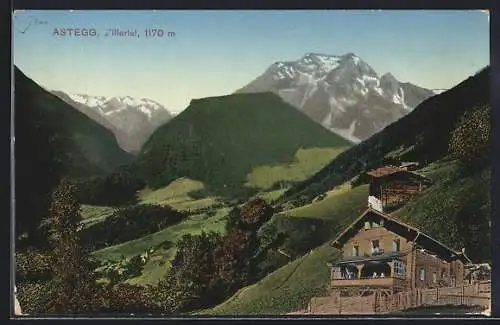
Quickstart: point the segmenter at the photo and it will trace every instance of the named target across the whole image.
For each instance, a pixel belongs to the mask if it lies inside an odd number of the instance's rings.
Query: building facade
[[[335,239],[331,242],[332,246],[342,250],[342,259],[331,265],[331,284],[332,290],[337,291],[343,296],[369,294],[377,291],[389,294],[421,288],[450,287],[463,285],[464,279],[464,265],[471,262],[464,252],[458,252],[441,243],[417,229],[391,217],[387,214],[374,209],[369,208]]]

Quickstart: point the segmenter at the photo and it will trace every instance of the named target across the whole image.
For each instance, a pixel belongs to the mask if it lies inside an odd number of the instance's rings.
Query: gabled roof
[[[452,260],[459,259],[465,264],[470,264],[471,260],[462,252],[458,252],[450,248],[444,244],[424,233],[420,230],[399,220],[393,218],[389,215],[373,209],[369,208],[355,220],[330,243],[331,246],[338,248],[342,247],[348,240],[358,233],[363,226],[365,221],[378,221],[382,218],[384,221],[383,227],[395,233],[412,241],[418,246],[436,255],[445,260]]]
[[[374,178],[379,178],[384,177],[395,174],[402,174],[407,176],[414,177],[428,181],[430,181],[430,179],[420,174],[407,170],[407,168],[403,168],[394,166],[384,166],[386,167],[382,167],[366,172],[365,174]]]
[[[405,171],[407,170],[399,167],[391,166],[384,166],[386,167],[381,167],[371,171],[365,173],[373,177],[380,177],[392,174],[398,172]]]

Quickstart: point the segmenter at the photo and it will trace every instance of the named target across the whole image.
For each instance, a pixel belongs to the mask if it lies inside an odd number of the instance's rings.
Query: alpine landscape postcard
[[[15,317],[242,317],[346,316],[429,317],[483,317],[491,315],[491,134],[489,16],[486,11],[254,10],[120,10],[20,10],[13,12],[13,92],[15,183],[13,212],[12,313]]]

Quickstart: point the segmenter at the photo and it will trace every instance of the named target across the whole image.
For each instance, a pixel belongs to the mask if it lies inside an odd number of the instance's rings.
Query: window
[[[399,260],[395,260],[394,263],[394,277],[400,278],[404,278],[405,274],[405,267],[404,262]]]
[[[352,256],[359,256],[359,247],[358,245],[354,245],[352,249]]]
[[[437,273],[435,272],[433,272],[433,283],[437,283]]]
[[[365,230],[367,230],[371,228],[370,226],[370,222],[368,221],[366,222],[365,223],[365,227],[364,225]]]
[[[395,252],[399,252],[400,250],[400,239],[394,239],[393,242],[393,251]]]
[[[421,268],[420,271],[420,279],[421,281],[425,281],[425,269]]]
[[[372,248],[371,246],[372,255],[380,254],[383,253],[383,249],[381,249],[379,242],[379,240],[372,240],[371,244]]]

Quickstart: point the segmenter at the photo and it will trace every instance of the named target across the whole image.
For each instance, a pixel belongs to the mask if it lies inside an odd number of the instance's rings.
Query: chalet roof
[[[428,178],[420,174],[407,170],[407,168],[398,167],[394,166],[384,166],[386,167],[381,167],[371,171],[367,172],[366,171],[366,175],[376,178],[386,177],[387,176],[395,174],[403,174],[407,176],[411,176],[416,177],[422,179],[429,180]]]
[[[491,271],[491,266],[487,263],[482,263],[480,264],[471,264],[467,266],[466,267],[466,268],[475,270],[484,269],[490,271]]]
[[[373,177],[381,177],[392,174],[398,172],[405,171],[407,170],[399,167],[391,166],[384,166],[386,167],[381,167],[366,173],[367,174]]]
[[[418,246],[436,255],[445,260],[452,260],[459,259],[465,264],[470,264],[471,260],[462,252],[458,252],[452,249],[416,228],[401,221],[393,218],[389,215],[379,211],[369,208],[355,220],[330,243],[330,245],[337,248],[341,247],[362,228],[365,221],[379,221],[381,217],[384,221],[383,227],[395,233],[412,241]]]

